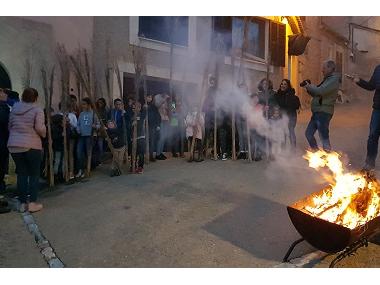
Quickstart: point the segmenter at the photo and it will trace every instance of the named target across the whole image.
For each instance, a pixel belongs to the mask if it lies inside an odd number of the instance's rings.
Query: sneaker
[[[175,158],[178,158],[178,154],[176,153],[175,152],[172,156]]]
[[[137,168],[135,173],[138,174],[143,174],[143,168],[141,167],[139,167]]]
[[[243,153],[245,152],[239,152],[238,156],[237,157],[238,160],[244,159],[245,154]]]
[[[262,160],[262,156],[261,155],[256,157],[255,156],[254,161],[258,161],[257,162]]]
[[[156,159],[159,160],[166,160],[167,159],[163,154],[159,154],[161,155],[156,156]]]
[[[161,154],[164,160],[168,159],[167,158],[163,153]]]
[[[30,204],[29,202],[28,208],[29,212],[33,213],[36,212],[37,212],[43,209],[43,205],[39,203],[31,202]]]
[[[221,160],[224,161],[228,160],[227,159],[227,154],[225,153],[223,153],[222,158]]]
[[[23,213],[27,211],[28,209],[28,205],[26,203],[22,203],[20,206],[19,211],[21,213]]]
[[[85,176],[83,171],[81,170],[80,169],[75,177],[78,178],[84,178],[84,176]]]
[[[5,199],[1,199],[3,200],[0,200],[0,214],[7,213],[11,211],[11,207],[10,209],[9,204]]]

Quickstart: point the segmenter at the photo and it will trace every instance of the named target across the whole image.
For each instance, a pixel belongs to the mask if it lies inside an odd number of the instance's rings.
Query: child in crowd
[[[273,160],[282,152],[285,146],[286,139],[288,131],[288,120],[286,116],[282,116],[281,111],[279,106],[274,106],[272,114],[270,115],[269,122],[270,126],[269,135],[270,155],[270,159]]]
[[[136,141],[137,139],[136,159],[135,161],[131,160],[131,171],[137,174],[142,174],[144,169],[145,149],[145,136],[144,125],[146,114],[146,109],[142,110],[140,101],[133,104],[132,108],[134,115],[131,120],[131,124],[132,138],[136,127],[137,132]],[[136,121],[133,119],[136,118]]]
[[[107,124],[107,133],[111,141],[113,148],[113,156],[111,172],[110,176],[112,177],[121,175],[121,167],[122,167],[125,150],[125,135],[124,135],[122,130],[116,126],[116,125],[113,121],[109,121]]]
[[[186,132],[186,136],[188,140],[189,146],[189,151],[191,151],[191,144],[193,143],[193,139],[195,136],[194,147],[194,152],[192,156],[191,156],[194,161],[195,153],[196,151],[199,155],[195,161],[198,162],[204,161],[203,156],[202,145],[203,131],[205,124],[204,112],[198,115],[197,107],[193,107],[192,111],[188,113],[185,119]]]
[[[91,107],[92,104],[90,98],[87,97],[82,99],[81,103],[82,111],[79,116],[78,120],[77,129],[79,135],[77,147],[78,172],[76,176],[78,178],[83,178],[85,174],[85,167],[84,163],[85,161],[85,157],[87,157],[87,167],[86,169],[89,173],[91,164],[91,157],[93,140],[93,134],[94,130],[99,130],[100,126],[99,121]]]

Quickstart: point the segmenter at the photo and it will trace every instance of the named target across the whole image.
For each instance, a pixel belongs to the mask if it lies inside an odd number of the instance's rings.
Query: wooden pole
[[[70,78],[69,63],[68,56],[64,45],[58,44],[56,53],[58,60],[60,68],[61,76],[61,105],[63,116],[63,132],[64,142],[63,140],[64,146],[64,163],[63,161],[64,169],[64,176],[65,182],[69,182],[69,159],[68,144],[69,142],[67,136],[67,123],[66,125],[67,119],[67,102],[69,98],[69,82]],[[70,171],[74,171],[71,168]],[[52,85],[50,89],[52,90]]]
[[[244,78],[243,79],[245,83],[245,68],[243,58],[244,54],[248,48],[249,41],[248,38],[249,25],[251,18],[252,17],[245,17],[244,20],[244,25],[243,30],[244,28],[243,34],[242,53],[239,70],[239,77],[240,75]],[[248,151],[248,161],[252,163],[252,154],[251,149],[252,149],[251,145],[250,134],[250,130],[248,120],[248,114],[245,114],[246,122],[247,141]],[[247,97],[248,95],[248,88],[246,85]]]
[[[269,76],[270,69],[271,55],[271,39],[269,43],[269,44],[267,60],[266,65],[266,80],[267,84],[265,92],[266,94],[266,111],[265,109],[266,116],[266,120],[269,121]],[[265,138],[266,146],[266,156],[267,160],[270,160],[270,148],[269,143],[268,136],[267,134]],[[271,23],[269,23],[269,38],[270,40],[271,30]]]
[[[234,106],[233,105],[232,114],[232,160],[236,160],[236,113],[235,115],[236,111]]]
[[[214,102],[214,130],[213,137],[214,135],[213,144],[214,156],[214,160],[216,160],[218,159],[217,150],[217,113],[216,102]]]
[[[149,116],[148,112],[147,93],[147,87],[146,76],[144,73],[143,79],[144,97],[145,106],[146,110],[146,115],[144,124],[145,130],[145,134],[146,142],[145,140],[146,145],[145,152],[145,163],[149,164],[150,159],[149,157],[150,153],[150,149],[149,140],[150,140],[149,133]]]
[[[134,62],[135,74],[135,104],[137,104],[139,97],[139,92],[141,84],[141,78],[143,63],[143,59],[144,57],[143,52],[140,47],[134,46],[132,53]],[[132,170],[133,174],[136,170],[137,156],[137,112],[135,111],[133,115],[133,121],[132,125],[133,129],[132,140]]]
[[[48,174],[49,187],[54,187],[54,179],[53,158],[52,138],[51,131],[51,102],[50,100],[51,96],[50,96],[48,88],[47,75],[46,71],[44,67],[42,67],[41,70],[42,81],[45,98],[45,108],[47,120],[47,126],[48,148],[48,159],[49,163]],[[50,77],[54,79],[54,66],[51,71],[53,75]]]
[[[123,92],[121,76],[119,67],[117,62],[114,62],[114,70],[117,80],[120,97],[124,104]],[[124,139],[126,144],[125,145],[124,157],[126,157],[126,161],[128,161],[128,142],[127,129],[125,117],[125,112],[122,117],[122,124]],[[112,99],[110,99],[110,102],[112,102]]]

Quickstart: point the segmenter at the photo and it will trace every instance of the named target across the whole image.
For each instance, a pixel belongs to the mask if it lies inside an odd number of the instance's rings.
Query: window
[[[222,17],[213,17],[213,39],[212,48],[215,50],[221,46],[225,53],[230,53],[231,49],[242,49],[244,38],[244,17],[228,17],[224,16]],[[248,33],[247,37],[248,43],[246,53],[265,60],[265,21],[257,18],[251,18],[251,19],[248,25]]]
[[[264,59],[265,57],[265,21],[260,20],[256,19],[248,22],[248,33],[247,38],[248,44],[246,52],[257,57]],[[244,37],[244,19],[235,17],[234,16],[232,24],[232,44],[233,48],[237,49],[241,49],[243,45]]]
[[[169,43],[173,42],[173,44],[184,46],[188,46],[188,35],[189,17],[185,16],[174,17],[152,16],[140,16],[139,19],[139,27],[138,36],[164,42]]]

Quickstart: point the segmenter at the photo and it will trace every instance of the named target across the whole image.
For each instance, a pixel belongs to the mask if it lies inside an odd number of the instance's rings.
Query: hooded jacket
[[[8,147],[14,147],[34,149],[41,150],[42,148],[41,138],[44,138],[46,135],[46,127],[44,123],[44,115],[43,110],[39,107],[32,103],[19,102],[14,105],[10,114],[9,123],[9,134]]]
[[[311,103],[311,110],[313,113],[318,112],[322,112],[327,113],[332,115],[334,112],[334,106],[337,98],[339,87],[339,80],[340,78],[338,74],[334,73],[333,74],[326,76],[320,84],[316,86],[311,84],[306,88],[308,93],[313,97]]]

